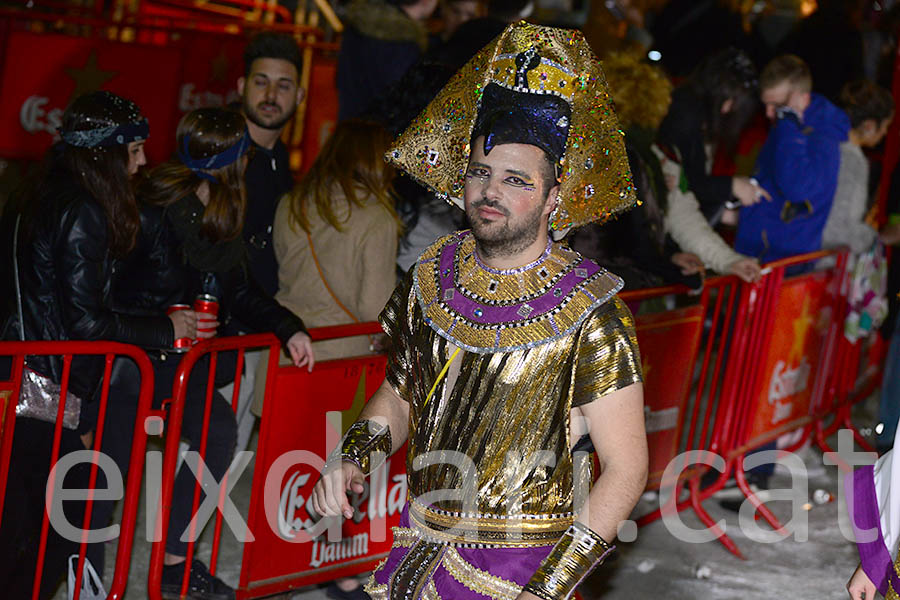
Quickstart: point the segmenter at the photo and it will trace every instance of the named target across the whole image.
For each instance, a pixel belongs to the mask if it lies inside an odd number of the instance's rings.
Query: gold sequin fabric
[[[414,288],[412,271],[395,291],[379,318],[391,341],[385,379],[410,404],[407,467],[410,497],[435,510],[499,518],[535,519],[558,531],[558,515],[572,515],[577,476],[579,494],[591,484],[590,469],[575,469],[571,448],[569,415],[573,407],[602,400],[604,396],[641,380],[641,368],[632,314],[616,295],[592,309],[569,334],[532,346],[527,345],[505,352],[462,351],[455,359],[460,371],[449,391],[447,377],[441,380],[429,402],[426,397],[455,348],[450,339],[426,324],[426,314]],[[438,498],[428,492],[453,489],[452,496]]]
[[[637,199],[624,147],[624,134],[619,127],[610,93],[600,64],[580,32],[519,22],[511,25],[464,66],[397,140],[387,154],[388,160],[437,194],[461,208],[471,138],[485,87],[492,82],[510,89],[515,86],[515,55],[534,49],[541,58],[541,66],[528,73],[527,89],[522,93],[553,94],[570,103],[572,115],[564,155],[561,160],[560,205],[551,217],[550,228],[560,232],[595,221],[603,222],[616,213],[632,206]]]
[[[413,270],[415,293],[423,311],[426,324],[455,345],[471,352],[505,352],[531,347],[565,337],[572,333],[594,309],[609,300],[622,286],[621,279],[561,244],[550,242],[541,257],[533,263],[516,269],[498,270],[483,265],[475,252],[475,241],[469,230],[444,237],[423,252]]]

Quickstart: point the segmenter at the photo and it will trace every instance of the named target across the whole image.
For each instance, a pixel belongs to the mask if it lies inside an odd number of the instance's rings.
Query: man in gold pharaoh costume
[[[390,150],[390,161],[465,211],[473,228],[441,238],[425,251],[396,290],[379,318],[391,340],[386,379],[346,435],[313,493],[313,508],[322,515],[352,517],[347,491],[362,492],[364,476],[407,441],[408,498],[389,556],[369,580],[367,590],[374,599],[468,599],[569,598],[586,575],[609,555],[619,522],[627,518],[643,489],[648,471],[640,363],[631,313],[616,296],[621,279],[550,238],[572,227],[603,219],[634,204],[634,194],[622,139],[600,65],[579,32],[515,23],[459,71]],[[595,447],[602,472],[592,489],[590,462],[582,448]]]

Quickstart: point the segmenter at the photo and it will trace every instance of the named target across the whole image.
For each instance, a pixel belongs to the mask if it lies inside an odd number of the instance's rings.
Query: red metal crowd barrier
[[[180,421],[186,399],[186,383],[195,364],[205,356],[210,356],[210,373],[220,352],[238,351],[232,406],[236,412],[244,351],[263,346],[270,348],[266,384],[247,523],[250,536],[244,541],[237,598],[256,598],[370,570],[389,552],[391,542],[389,528],[397,523],[406,494],[405,463],[400,452],[371,478],[367,492],[359,499],[357,517],[342,526],[342,542],[309,539],[306,531],[314,526],[307,501],[326,456],[337,443],[344,430],[355,420],[367,400],[383,380],[386,357],[382,355],[319,362],[311,373],[304,368],[278,367],[279,342],[272,335],[257,335],[209,340],[196,345],[181,361],[172,396],[157,531],[161,531],[153,545],[148,583],[149,598],[159,598],[161,577],[180,435]],[[310,332],[314,340],[382,333],[377,322],[315,329]],[[221,544],[223,496],[220,500],[213,536],[210,572],[215,573]],[[205,428],[208,422],[213,385],[207,385]],[[190,541],[186,565],[190,563],[196,543]],[[199,496],[199,482],[194,496],[194,512]]]
[[[47,485],[47,506],[53,499],[55,467],[59,459],[64,414],[73,358],[92,355],[104,357],[105,367],[99,400],[97,421],[90,447],[100,448],[103,440],[109,397],[110,377],[114,361],[118,359],[130,359],[136,364],[140,377],[140,387],[130,464],[125,492],[113,579],[108,594],[109,599],[123,598],[130,566],[132,545],[137,516],[147,437],[144,420],[157,414],[151,407],[154,376],[152,367],[146,354],[137,347],[113,342],[86,342],[61,341],[57,342],[0,342],[0,356],[12,357],[11,378],[0,382],[0,392],[7,393],[0,436],[0,518],[2,518],[14,440],[16,421],[16,408],[19,402],[21,384],[27,356],[62,356],[63,362],[60,396],[49,465],[50,478]],[[93,450],[88,488],[88,495],[81,527],[84,532],[80,543],[73,599],[78,600],[81,591],[83,570],[86,553],[86,536],[89,529],[94,502],[93,495],[98,475],[98,450]],[[31,598],[37,599],[41,590],[49,529],[48,511],[44,510],[37,561]]]
[[[747,285],[730,276],[710,279],[698,296],[678,286],[624,293],[621,298],[636,308],[636,329],[642,353],[651,472],[647,490],[660,490],[660,507],[637,521],[642,526],[672,511],[692,509],[734,555],[742,555],[702,506],[731,476],[775,530],[784,532],[781,524],[750,490],[742,470],[744,456],[789,432],[800,431],[786,451],[795,449],[815,435],[821,445],[831,429],[849,423],[849,407],[871,386],[868,382],[854,390],[840,367],[854,360],[854,349],[843,337],[846,253],[820,252],[767,265],[761,282]],[[208,429],[216,369],[221,353],[236,352],[232,406],[237,412],[245,351],[255,348],[269,348],[263,413],[246,524],[250,535],[243,542],[238,598],[255,598],[370,570],[390,549],[390,532],[406,499],[405,464],[399,452],[371,482],[365,496],[357,500],[357,517],[342,525],[342,541],[332,543],[307,535],[315,522],[308,508],[309,495],[326,456],[384,378],[385,356],[377,355],[322,362],[312,371],[278,366],[279,342],[268,334],[205,340],[181,358],[168,411],[160,500],[148,579],[148,596],[158,599],[188,380],[199,360],[208,358],[209,372],[205,395],[204,432]],[[147,434],[143,425],[148,417],[165,417],[165,412],[151,410],[153,370],[144,352],[122,344],[64,342],[0,342],[0,355],[14,356],[12,378],[0,384],[0,396],[8,394],[0,438],[0,489],[5,489],[24,356],[35,354],[64,354],[64,390],[74,354],[102,354],[107,363],[93,447],[100,447],[109,393],[109,377],[115,357],[128,357],[138,364],[142,382],[111,598],[121,597],[127,579]],[[380,333],[377,323],[322,328],[311,332],[315,340]],[[218,510],[214,526],[210,572],[215,573],[221,546],[227,477],[219,485]],[[709,454],[724,457],[726,467],[711,484],[701,488],[701,478],[710,471]],[[833,266],[792,275],[790,270],[814,265],[832,254]],[[55,426],[54,464],[62,430],[60,419]],[[200,483],[193,494],[193,511],[199,509]],[[196,543],[190,541],[186,565],[190,565]],[[96,460],[91,470],[91,488],[98,477]],[[45,515],[41,542],[46,544],[48,523]],[[200,443],[200,454],[205,457],[206,433]],[[33,593],[37,597],[41,578],[36,576]],[[83,523],[90,523],[90,501]],[[86,545],[80,544],[82,562]]]
[[[732,475],[741,490],[768,523],[781,534],[787,534],[781,523],[748,486],[743,466],[746,455],[756,449],[772,444],[784,434],[799,431],[788,447],[781,449],[786,452],[795,451],[807,443],[817,424],[816,407],[821,404],[834,371],[835,360],[842,335],[845,298],[842,292],[847,256],[846,252],[823,251],[782,260],[766,265],[762,279],[748,287],[750,298],[746,329],[745,355],[754,359],[739,362],[746,382],[737,391],[733,400],[738,418],[725,454],[726,469],[706,493],[706,497],[720,490]],[[834,263],[828,269],[814,269],[817,263],[827,258]],[[789,276],[792,271],[807,271]]]
[[[638,525],[648,524],[666,514],[691,508],[702,522],[716,532],[720,542],[737,555],[741,555],[735,544],[719,527],[703,508],[700,479],[708,470],[705,464],[693,464],[709,453],[722,454],[728,446],[736,415],[732,399],[740,378],[735,366],[739,358],[736,354],[742,349],[742,324],[746,317],[748,294],[738,279],[730,276],[709,279],[693,305],[683,308],[671,308],[661,313],[650,315],[636,314],[638,341],[644,363],[644,378],[648,441],[651,469],[646,489],[660,492],[660,507],[638,519]],[[681,301],[691,301],[686,287],[675,286],[623,293],[622,298],[630,303],[641,300],[670,298]],[[656,431],[658,419],[653,415],[662,400],[666,410],[679,406],[671,431],[664,438]],[[657,331],[658,340],[648,336],[657,323],[673,323]],[[679,497],[683,485],[688,485],[688,497]],[[667,469],[673,474],[674,480],[664,478]],[[661,357],[646,362],[647,354]],[[671,352],[675,346],[680,352]],[[663,369],[656,368],[657,361]]]

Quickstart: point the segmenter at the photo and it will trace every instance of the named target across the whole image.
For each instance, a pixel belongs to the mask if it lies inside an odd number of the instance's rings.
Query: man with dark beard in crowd
[[[245,74],[236,84],[242,99],[241,111],[246,119],[254,150],[246,169],[247,209],[243,233],[250,257],[250,268],[255,277],[269,295],[274,295],[278,288],[276,260],[272,248],[272,224],[278,200],[294,186],[289,167],[289,156],[285,145],[280,139],[283,129],[293,116],[305,93],[300,84],[302,57],[294,40],[287,34],[263,33],[254,37],[244,52]]]
[[[267,32],[255,35],[244,51],[245,75],[237,80],[237,89],[241,97],[240,110],[246,119],[253,151],[248,154],[249,160],[245,174],[247,201],[243,233],[248,256],[248,265],[254,279],[271,298],[278,291],[278,267],[272,245],[273,221],[279,199],[294,187],[287,148],[280,138],[283,130],[293,117],[305,94],[300,84],[302,57],[295,41],[290,35]],[[257,367],[265,351],[252,351],[245,354],[244,380],[242,384],[237,413],[238,428],[237,449],[247,449],[255,420],[249,409],[249,397],[254,391]],[[252,329],[237,323],[219,334],[236,334]],[[233,397],[230,385],[222,390],[226,398]],[[265,382],[260,382],[261,389],[256,395],[261,398]]]

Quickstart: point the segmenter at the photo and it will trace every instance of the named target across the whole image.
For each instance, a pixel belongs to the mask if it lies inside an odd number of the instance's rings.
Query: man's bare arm
[[[643,491],[646,483],[648,468],[648,458],[643,409],[643,384],[636,383],[575,409],[575,417],[579,412],[588,419],[589,432],[600,462],[601,474],[592,488],[586,504],[578,510],[576,519],[587,526],[611,544],[616,536],[619,523],[627,518]],[[527,591],[521,591],[516,600],[539,600],[539,597]]]
[[[342,515],[347,518],[351,518],[353,513],[347,494],[348,490],[360,494],[363,490],[364,474],[357,465],[343,460],[338,468],[328,470],[321,476],[312,493],[313,509],[322,516],[335,516]],[[391,438],[391,454],[405,443],[408,435],[408,423],[409,405],[395,391],[386,379],[365,406],[358,420],[370,420],[389,427]]]
[[[400,448],[406,441],[408,434],[409,404],[401,397],[385,379],[373,395],[360,414],[359,420],[370,420],[389,427],[392,441],[391,454]]]
[[[636,383],[578,408],[587,419],[590,436],[596,450],[600,465],[600,475],[592,487],[586,507],[580,510],[578,519],[610,543],[616,536],[619,523],[627,519],[644,490],[648,473],[648,456],[643,407],[643,387],[641,383]]]

